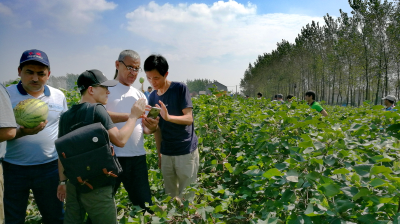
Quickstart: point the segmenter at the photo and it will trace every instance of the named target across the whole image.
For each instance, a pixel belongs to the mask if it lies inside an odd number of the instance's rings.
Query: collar
[[[22,83],[20,80],[18,84],[17,83],[17,88],[20,93],[20,94],[24,95],[28,95],[28,94],[24,88],[23,89]],[[50,90],[47,85],[44,85],[44,95],[46,96],[50,96]]]
[[[311,106],[317,101],[314,100],[311,104],[307,103],[310,107]]]

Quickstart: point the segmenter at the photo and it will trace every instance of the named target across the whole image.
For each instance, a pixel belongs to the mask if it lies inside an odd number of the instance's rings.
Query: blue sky
[[[323,22],[323,16],[327,13],[333,16],[339,16],[339,9],[351,13],[347,0],[257,0],[253,1],[229,0],[220,1],[202,0],[182,1],[176,0],[148,1],[126,0],[121,1],[101,0],[37,0],[33,1],[19,0],[0,0],[0,65],[1,69],[0,82],[17,78],[17,69],[22,51],[30,49],[40,49],[48,54],[51,65],[51,75],[60,76],[70,73],[79,74],[88,69],[99,69],[111,80],[115,70],[114,63],[120,51],[127,49],[135,50],[141,55],[142,63],[152,53],[163,54],[170,64],[169,79],[173,81],[184,81],[188,79],[205,78],[218,81],[228,86],[231,91],[238,85],[249,63],[253,63],[258,55],[268,52],[276,48],[276,43],[284,39],[293,42],[302,27],[313,20]],[[139,88],[138,79],[134,85]],[[140,77],[146,74],[140,73]],[[145,86],[149,85],[146,80]]]

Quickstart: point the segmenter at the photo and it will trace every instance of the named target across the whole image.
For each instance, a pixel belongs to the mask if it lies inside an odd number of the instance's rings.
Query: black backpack
[[[56,149],[60,160],[64,168],[64,173],[69,180],[70,183],[77,187],[78,191],[85,193],[97,188],[113,184],[115,183],[115,178],[122,173],[122,169],[114,152],[113,146],[110,143],[108,132],[100,122],[94,124],[94,115],[97,104],[87,104],[85,120],[70,127],[70,132],[59,138],[55,142]],[[60,125],[64,124],[66,117],[61,114]]]

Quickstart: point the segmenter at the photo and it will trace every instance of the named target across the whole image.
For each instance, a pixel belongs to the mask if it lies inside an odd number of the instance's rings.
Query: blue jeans
[[[6,224],[23,224],[25,221],[26,212],[30,190],[32,190],[36,203],[42,216],[42,220],[44,224],[63,224],[64,214],[63,203],[57,199],[57,190],[59,178],[58,169],[58,161],[56,160],[45,164],[26,166],[16,165],[9,163],[3,161],[4,177],[4,199],[5,221]]]

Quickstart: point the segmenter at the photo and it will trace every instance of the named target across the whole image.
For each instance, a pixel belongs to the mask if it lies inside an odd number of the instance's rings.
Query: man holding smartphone
[[[137,205],[151,213],[153,213],[145,207],[145,202],[152,206],[151,196],[148,178],[148,172],[146,160],[146,152],[144,146],[144,141],[143,134],[151,134],[155,132],[158,124],[159,118],[154,119],[148,118],[146,120],[138,119],[132,134],[124,147],[113,147],[124,172],[117,178],[114,190],[114,195],[122,182],[126,190],[133,205]],[[138,73],[142,70],[140,67],[140,57],[137,52],[130,50],[125,50],[120,53],[119,58],[115,62],[116,70],[115,79],[119,81],[117,85],[109,89],[110,93],[108,97],[108,101],[106,108],[112,120],[118,128],[122,127],[128,119],[130,109],[135,102],[142,98],[146,99],[146,105],[147,100],[144,94],[139,90],[131,86],[137,78]]]
[[[160,55],[151,55],[145,60],[144,67],[147,79],[156,91],[152,92],[149,98],[149,105],[161,108],[160,114],[161,116],[158,128],[155,133],[155,137],[159,159],[159,166],[163,175],[166,193],[173,197],[177,197],[192,200],[194,193],[192,192],[186,195],[183,194],[184,189],[192,183],[196,182],[197,174],[199,166],[199,154],[197,149],[198,141],[194,129],[192,109],[193,108],[190,95],[190,91],[184,83],[174,82],[167,80],[168,72],[168,64],[165,58]]]

